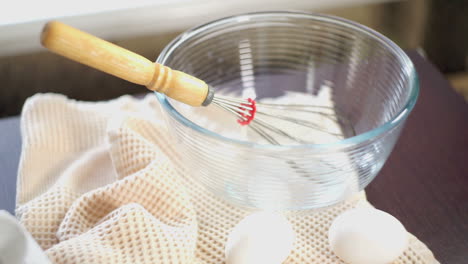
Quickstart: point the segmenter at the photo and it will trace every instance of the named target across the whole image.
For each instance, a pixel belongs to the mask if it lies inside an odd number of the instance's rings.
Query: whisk
[[[133,83],[146,86],[150,90],[161,93],[180,102],[193,106],[205,106],[214,105],[234,115],[240,125],[247,126],[264,139],[271,144],[280,145],[279,136],[298,143],[310,143],[269,122],[267,118],[273,118],[339,137],[342,134],[335,131],[330,131],[322,127],[312,120],[299,119],[294,117],[298,113],[305,113],[319,115],[345,127],[352,128],[349,121],[336,109],[327,106],[288,104],[268,104],[256,102],[253,98],[244,99],[219,95],[215,93],[215,89],[196,77],[179,71],[173,70],[166,66],[152,62],[141,56],[123,48],[77,29],[57,21],[51,21],[44,26],[41,36],[41,44],[53,52],[75,61],[102,71]],[[270,110],[285,110],[282,114],[276,113],[272,114]]]

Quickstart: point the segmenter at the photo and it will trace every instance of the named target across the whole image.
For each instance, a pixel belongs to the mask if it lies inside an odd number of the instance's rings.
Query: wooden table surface
[[[420,97],[414,110],[411,114],[396,146],[384,168],[366,190],[370,202],[378,208],[388,212],[398,218],[410,232],[426,243],[441,263],[454,264],[468,264],[468,105],[452,89],[446,80],[430,63],[414,52],[408,53],[415,64],[419,75],[421,88]],[[6,209],[13,213],[16,189],[16,174],[21,144],[20,139],[18,118],[0,119],[0,209]]]
[[[366,189],[369,201],[378,208],[383,210],[395,216],[404,224],[408,231],[414,234],[430,248],[441,263],[454,264],[468,264],[468,104],[457,94],[453,90],[448,82],[436,68],[416,53],[408,53],[417,69],[420,81],[420,96],[414,110],[410,115],[399,140],[383,169],[375,179]]]

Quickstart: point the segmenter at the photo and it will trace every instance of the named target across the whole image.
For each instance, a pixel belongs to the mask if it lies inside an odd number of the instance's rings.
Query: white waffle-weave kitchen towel
[[[126,96],[110,101],[94,103],[70,100],[61,95],[49,94],[38,94],[27,100],[22,113],[21,124],[23,144],[17,185],[17,216],[53,263],[224,263],[224,245],[230,229],[250,212],[226,203],[215,197],[190,178],[189,171],[184,170],[176,152],[171,145],[155,96],[149,95],[141,100]],[[296,240],[293,251],[285,263],[318,263],[322,264],[343,263],[328,249],[327,230],[333,219],[343,211],[358,206],[370,206],[362,194],[343,203],[327,209],[307,214],[291,216],[290,220],[296,233]],[[428,264],[438,263],[429,249],[412,235],[409,248],[395,263]]]
[[[0,264],[33,264],[38,263],[43,264],[47,264],[51,263],[45,254],[32,237],[17,220],[17,219],[6,211],[0,209]]]

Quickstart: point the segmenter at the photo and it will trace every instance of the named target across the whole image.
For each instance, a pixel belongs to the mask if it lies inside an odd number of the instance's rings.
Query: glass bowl
[[[218,196],[238,205],[262,209],[295,210],[313,209],[333,205],[362,190],[374,179],[386,161],[396,142],[407,118],[416,103],[419,90],[416,72],[411,61],[398,46],[382,35],[362,25],[336,17],[316,14],[292,12],[260,12],[228,17],[194,28],[182,34],[170,43],[158,57],[157,62],[198,77],[216,88],[216,92],[236,97],[276,98],[292,92],[314,97],[326,90],[330,99],[352,125],[354,132],[344,131],[344,138],[322,143],[272,145],[262,142],[253,142],[242,137],[234,117],[227,117],[218,109],[206,108],[193,108],[172,100],[161,94],[157,94],[170,131],[174,137],[177,148],[192,177]]]

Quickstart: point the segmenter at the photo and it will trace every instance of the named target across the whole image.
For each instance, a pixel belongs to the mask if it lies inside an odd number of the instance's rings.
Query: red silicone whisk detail
[[[253,110],[249,110],[249,115],[243,114],[245,113],[240,113],[240,115],[245,118],[246,118],[245,120],[239,119],[236,121],[241,125],[248,125],[254,118],[256,111],[256,103],[254,99],[248,98],[247,101],[251,104],[241,104],[242,106],[246,106],[251,108]],[[245,110],[246,109],[242,107],[238,108],[241,110]]]

